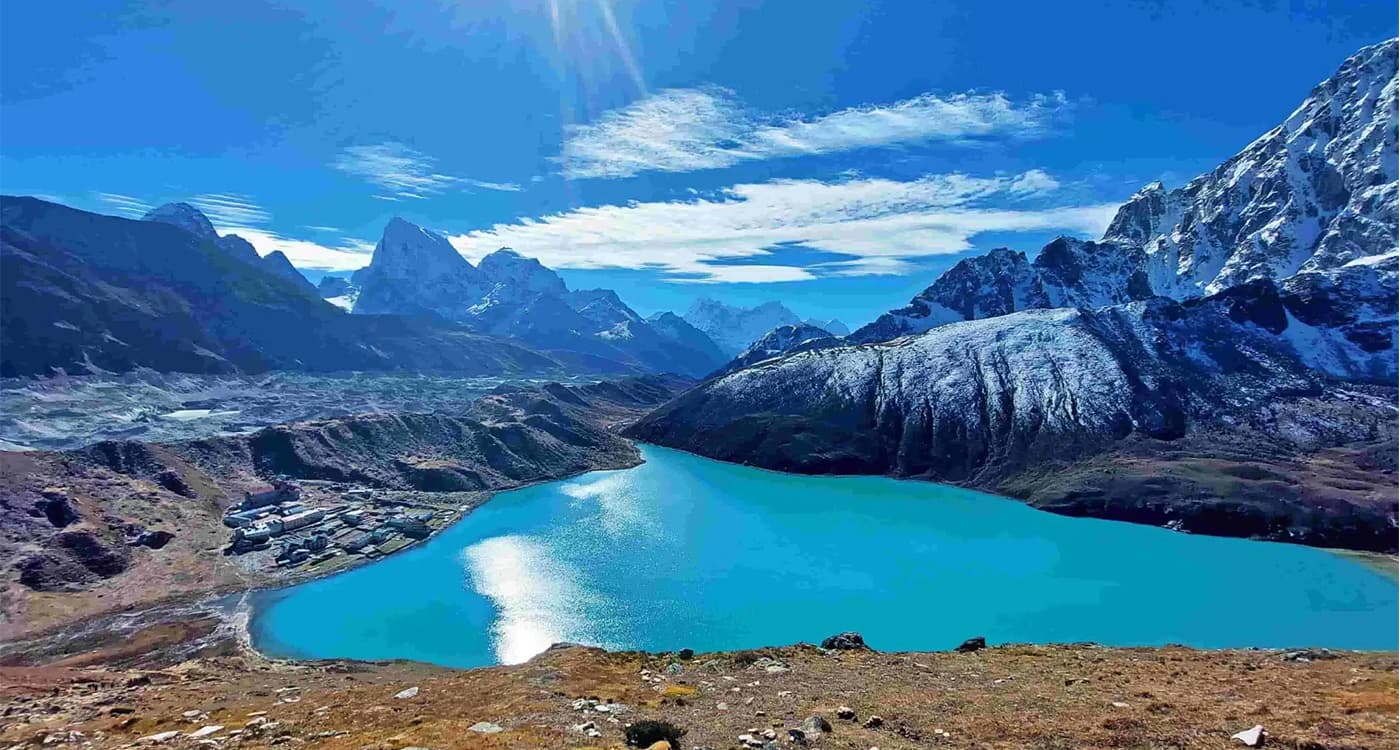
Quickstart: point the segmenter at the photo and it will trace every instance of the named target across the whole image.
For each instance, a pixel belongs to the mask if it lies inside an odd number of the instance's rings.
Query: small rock
[[[171,730],[142,737],[139,741],[144,742],[159,744],[167,742],[179,737],[182,733],[176,730]]]
[[[645,750],[672,750],[672,747],[669,741],[665,740],[659,740],[651,745]]]
[[[667,673],[673,676],[682,674],[683,670],[682,665],[676,662],[672,662],[667,667]]]
[[[1115,708],[1124,709],[1129,707],[1129,703],[1119,701],[1115,701],[1110,704]]]
[[[860,634],[855,632],[844,632],[824,639],[821,644],[822,648],[830,650],[869,650],[869,648]]]
[[[966,640],[955,649],[959,653],[971,653],[982,649],[986,647],[986,642],[984,637],[978,636]]]
[[[802,745],[806,745],[806,733],[801,729],[788,729],[787,732],[789,741],[795,744]]]
[[[839,706],[836,711],[836,715],[838,719],[853,721],[856,719],[856,713],[854,709],[847,706]]]
[[[187,719],[193,719],[205,714],[204,712],[197,709],[184,711],[182,716]]]
[[[586,733],[590,730],[596,730],[596,723],[592,721],[589,721],[584,723],[572,726],[574,730],[581,733]]]
[[[209,736],[223,730],[223,725],[207,725],[189,734],[189,738],[193,739],[197,739]]]
[[[716,709],[722,711],[728,710],[729,707],[727,703],[721,702],[716,704]]]
[[[410,699],[416,697],[420,691],[419,687],[415,686],[404,689],[394,695],[394,699]]]
[[[807,735],[816,735],[824,733],[828,733],[832,731],[832,726],[824,717],[817,715],[811,715],[801,724],[801,728]]]
[[[504,731],[502,727],[494,723],[482,721],[471,725],[468,729],[475,732],[490,734],[499,733]]]
[[[767,740],[773,740],[777,739],[777,732],[771,728],[769,729],[765,729],[760,733],[763,738]]]
[[[693,658],[695,654],[694,650],[689,648],[682,648],[677,654],[678,658],[682,660],[689,660]]]
[[[877,715],[871,715],[863,724],[863,726],[868,729],[876,729],[883,726],[883,718]]]
[[[1267,735],[1262,725],[1257,725],[1249,729],[1237,733],[1231,736],[1231,740],[1237,740],[1249,747],[1259,747],[1264,744],[1264,740]]]

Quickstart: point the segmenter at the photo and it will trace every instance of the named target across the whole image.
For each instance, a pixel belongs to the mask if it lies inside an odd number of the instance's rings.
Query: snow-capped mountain
[[[355,282],[359,290],[352,312],[363,314],[398,313],[436,316],[449,320],[461,320],[467,306],[481,299],[493,286],[492,282],[458,253],[444,237],[395,216],[388,222],[375,248],[370,265],[355,274]]]
[[[1261,277],[1286,283],[1295,274],[1332,271],[1395,251],[1397,215],[1396,129],[1397,125],[1396,39],[1353,54],[1332,77],[1320,84],[1283,124],[1269,131],[1219,167],[1170,192],[1157,181],[1141,189],[1121,207],[1099,243],[1061,237],[1045,247],[1032,263],[1019,253],[1003,249],[960,262],[902,309],[892,311],[851,335],[853,341],[882,341],[956,321],[1006,314],[1018,310],[1071,306],[1095,307],[1161,296],[1182,300],[1217,292]]]
[[[738,356],[755,341],[770,331],[781,326],[794,325],[801,322],[797,316],[780,302],[772,301],[750,308],[732,306],[710,298],[702,298],[693,302],[683,317],[688,323],[706,334],[730,357]]]
[[[796,352],[822,347],[840,346],[840,341],[826,329],[804,323],[795,325],[781,326],[762,336],[715,375],[736,371],[772,359]]]
[[[730,461],[797,472],[890,474],[966,484],[1017,497],[1057,512],[1122,519],[1204,532],[1369,549],[1394,549],[1394,474],[1375,471],[1376,462],[1394,454],[1394,392],[1335,386],[1300,350],[1331,351],[1335,340],[1299,341],[1289,305],[1265,279],[1207,298],[1179,302],[1161,298],[1091,310],[1073,308],[1034,310],[947,325],[882,344],[821,347],[769,359],[708,381],[645,417],[628,432],[635,438]],[[1361,371],[1373,366],[1393,385],[1394,356],[1347,365]],[[1318,481],[1313,455],[1328,463],[1328,481]]]
[[[640,439],[724,459],[784,470],[913,476],[986,488],[1062,513],[1113,518],[1204,532],[1376,550],[1395,550],[1394,446],[1397,439],[1396,41],[1359,51],[1287,120],[1220,167],[1173,192],[1151,184],[1125,203],[1101,242],[1058,238],[1033,259],[1004,248],[957,264],[911,302],[836,343],[811,342],[714,378],[650,414],[631,430]]]
[[[828,332],[834,336],[845,336],[850,334],[850,330],[848,326],[840,320],[836,318],[825,320],[811,318],[804,321],[805,325],[816,327]]]
[[[657,330],[608,289],[570,291],[560,276],[537,261],[505,248],[487,255],[475,266],[462,257],[443,236],[396,217],[386,228],[369,266],[355,273],[347,289],[335,289],[341,299],[353,298],[354,313],[425,314],[457,322],[479,333],[508,337],[596,366],[607,361],[622,369],[637,368],[699,376],[712,371],[726,361],[710,344],[683,340]]]

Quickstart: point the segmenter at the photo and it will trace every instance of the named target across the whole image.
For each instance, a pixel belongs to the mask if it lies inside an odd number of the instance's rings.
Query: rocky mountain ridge
[[[369,266],[354,274],[353,289],[337,289],[342,300],[353,294],[352,310],[356,313],[395,313],[431,316],[459,323],[476,332],[515,339],[551,352],[565,352],[575,359],[615,361],[654,371],[702,375],[723,364],[724,358],[715,354],[714,347],[695,332],[678,330],[673,324],[658,329],[631,309],[611,290],[571,290],[554,271],[507,248],[486,255],[476,267],[461,256],[443,236],[396,218],[387,226]]]
[[[173,221],[138,221],[90,213],[34,198],[0,197],[0,376],[47,375],[56,373],[125,372],[142,367],[164,372],[253,373],[277,369],[317,372],[407,370],[493,375],[528,372],[547,374],[571,367],[583,371],[627,371],[620,363],[567,361],[540,353],[518,343],[477,335],[457,326],[400,316],[351,316],[322,300],[303,278],[293,279],[263,263],[278,264],[280,255],[249,264],[227,249],[242,242],[234,236],[215,237],[195,210],[168,209]],[[180,224],[193,222],[195,232]]]
[[[1031,263],[1022,254],[1002,249],[958,263],[905,307],[894,310],[852,334],[851,340],[868,343],[920,332],[947,323],[1036,308],[1105,306],[1160,296],[1181,300],[1210,294],[1256,279],[1271,279],[1286,287],[1318,286],[1318,278],[1293,280],[1303,274],[1354,274],[1348,269],[1396,265],[1397,213],[1397,41],[1393,39],[1357,52],[1332,76],[1318,85],[1288,119],[1215,169],[1170,192],[1158,181],[1143,188],[1121,207],[1098,243],[1064,237],[1049,243]]]

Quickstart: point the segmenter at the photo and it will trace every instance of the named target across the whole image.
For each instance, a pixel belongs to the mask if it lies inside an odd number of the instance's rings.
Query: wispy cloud
[[[135,197],[122,194],[102,192],[98,192],[94,194],[98,201],[112,208],[117,214],[133,218],[139,218],[151,210],[154,206],[147,202]]]
[[[449,237],[462,254],[473,261],[502,246],[509,246],[554,268],[621,268],[658,270],[677,282],[751,282],[794,281],[826,276],[893,274],[908,271],[910,259],[966,251],[979,233],[1055,230],[1088,235],[1101,234],[1117,205],[1045,206],[1059,184],[1045,172],[1034,170],[1011,176],[975,177],[958,174],[930,175],[910,182],[874,178],[839,181],[789,180],[731,186],[717,194],[692,200],[588,207]],[[798,244],[851,258],[796,266],[761,262],[782,244]]]
[[[333,168],[361,178],[386,192],[373,196],[385,200],[420,199],[452,189],[475,188],[499,191],[514,192],[523,189],[515,183],[485,181],[445,174],[437,171],[435,159],[402,144],[389,142],[375,145],[353,146],[345,149],[332,163]]]
[[[206,215],[215,226],[244,227],[263,224],[269,221],[271,217],[270,213],[254,202],[250,196],[237,194],[207,193],[191,197],[186,201]]]
[[[568,128],[560,160],[563,174],[569,178],[621,178],[649,171],[683,172],[726,167],[745,161],[841,152],[855,149],[936,141],[963,142],[999,137],[1020,138],[1042,135],[1051,120],[1070,106],[1063,94],[1038,95],[1017,103],[1002,93],[965,93],[942,97],[930,93],[888,104],[857,107],[811,117],[776,117],[750,111],[728,88],[666,89],[619,109],[607,111],[596,122]]]

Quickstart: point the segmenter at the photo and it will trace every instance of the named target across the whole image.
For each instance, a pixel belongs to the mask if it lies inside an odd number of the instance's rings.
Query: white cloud
[[[1051,118],[1070,107],[1063,94],[1039,95],[1018,104],[1002,93],[965,93],[943,97],[927,94],[889,104],[851,108],[815,117],[770,118],[750,111],[726,88],[667,89],[628,105],[602,114],[595,123],[568,127],[561,157],[563,175],[570,178],[621,178],[649,171],[683,172],[726,167],[745,161],[846,151],[854,149],[934,141],[962,142],[993,137],[1028,137],[1042,134]]]
[[[236,194],[208,193],[194,196],[186,201],[206,215],[214,225],[245,226],[265,223],[271,218],[271,214],[255,203],[249,196]]]
[[[93,195],[102,203],[113,208],[117,214],[133,218],[140,218],[155,207],[139,198],[122,194],[98,192]]]
[[[436,171],[435,162],[432,158],[403,144],[389,142],[375,145],[353,146],[345,149],[331,165],[335,168],[363,179],[388,192],[373,197],[385,200],[420,199],[455,188],[470,187],[498,191],[516,192],[523,189],[515,183],[485,181],[444,174]]]
[[[1117,205],[1026,208],[1028,200],[1043,202],[1058,183],[1041,171],[1011,176],[980,178],[958,174],[932,175],[910,182],[871,178],[831,182],[787,180],[733,186],[716,195],[692,200],[589,207],[449,237],[460,252],[472,261],[506,245],[551,267],[582,269],[617,268],[658,270],[676,281],[711,282],[795,281],[817,277],[903,273],[909,269],[909,259],[968,251],[973,237],[982,232],[1057,231],[1096,236],[1106,227]],[[855,257],[803,266],[752,263],[773,255],[771,248],[787,243]],[[744,265],[724,265],[742,259]]]
[[[264,256],[280,249],[296,268],[303,269],[334,270],[351,270],[361,268],[369,263],[375,244],[342,237],[342,244],[337,246],[283,236],[277,233],[249,227],[225,227],[215,225],[220,234],[237,234],[252,244],[259,254]]]

